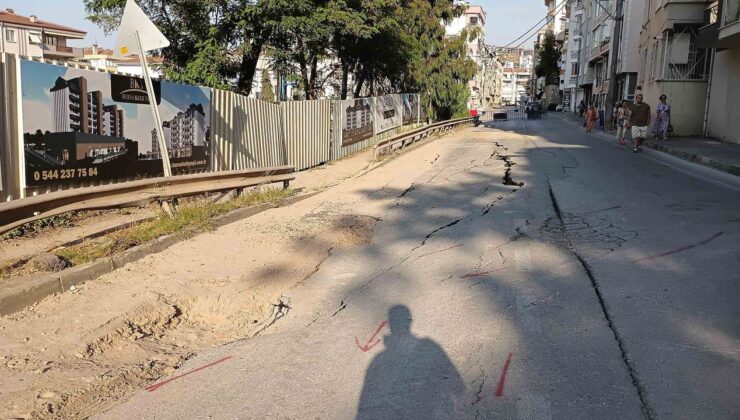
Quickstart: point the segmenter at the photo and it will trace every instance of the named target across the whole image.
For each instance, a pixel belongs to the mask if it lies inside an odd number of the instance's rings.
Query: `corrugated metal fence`
[[[213,89],[212,98],[211,121],[212,129],[212,158],[211,167],[213,171],[236,170],[281,165],[286,164],[286,149],[281,128],[281,111],[279,106],[271,103],[253,99],[231,92]]]
[[[301,170],[322,164],[330,160],[330,148],[332,129],[332,100],[313,100],[311,101],[295,101],[279,103],[282,114],[283,137],[287,146],[288,164],[295,166],[296,170]]]
[[[401,126],[379,133],[374,129],[371,137],[355,143],[342,146],[342,139],[345,115],[341,110],[346,101],[330,100],[292,101],[276,104],[254,99],[228,91],[212,89],[210,114],[211,128],[210,171],[238,170],[292,164],[298,170],[307,169],[357,152],[372,146],[382,139],[416,127],[420,124]],[[35,195],[61,189],[76,188],[115,182],[125,182],[129,179],[87,180],[81,183],[72,183],[29,188],[25,188],[25,176],[23,133],[23,122],[19,119],[21,105],[20,80],[20,58],[10,54],[1,54],[0,59],[0,200],[5,201],[21,198],[22,195]],[[375,115],[376,98],[369,98],[372,105],[371,115]]]

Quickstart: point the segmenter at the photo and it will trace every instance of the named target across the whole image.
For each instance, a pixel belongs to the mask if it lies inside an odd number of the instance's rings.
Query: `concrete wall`
[[[620,45],[620,52],[619,73],[638,73],[640,66],[640,56],[639,52],[640,40],[640,33],[644,19],[644,7],[642,3],[645,0],[626,0],[624,4],[624,17],[622,33],[622,37]]]
[[[29,31],[27,28],[15,26],[10,26],[6,24],[2,26],[2,32],[1,36],[3,44],[0,50],[10,54],[27,56],[32,57],[43,57],[43,51],[40,44],[33,44],[29,42],[29,33],[32,32],[41,36],[43,41],[43,35],[41,29],[34,29]],[[5,39],[5,29],[10,29],[15,31],[15,42],[10,42]]]
[[[740,144],[740,117],[738,119],[737,102],[740,97],[740,84],[737,77],[740,73],[740,48],[735,48],[716,53],[712,78],[708,125],[708,136],[728,142]]]
[[[644,94],[644,100],[652,107],[653,115],[661,94],[668,95],[668,102],[671,106],[671,123],[674,129],[674,136],[703,136],[703,123],[706,101],[707,85],[706,81],[658,81],[644,84],[642,91],[635,92]]]

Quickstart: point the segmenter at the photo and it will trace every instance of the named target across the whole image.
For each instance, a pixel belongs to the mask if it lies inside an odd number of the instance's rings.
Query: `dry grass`
[[[178,234],[190,235],[214,229],[213,218],[238,208],[264,203],[273,202],[293,195],[293,191],[289,189],[266,189],[248,193],[223,203],[215,203],[208,200],[203,200],[187,203],[178,207],[175,217],[171,218],[162,212],[154,219],[132,227],[114,232],[101,238],[57,250],[55,254],[68,260],[74,265],[84,264],[102,258],[107,257],[153,240],[165,235]]]

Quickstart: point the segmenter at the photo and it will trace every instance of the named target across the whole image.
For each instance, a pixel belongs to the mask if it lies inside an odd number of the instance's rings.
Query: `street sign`
[[[137,32],[141,40],[141,45],[143,52],[164,48],[170,45],[168,40],[148,17],[135,1],[128,0],[125,7],[121,23],[118,32],[116,45],[114,49],[114,57],[124,57],[139,53],[136,34]]]
[[[146,52],[167,47],[170,43],[143,11],[133,0],[127,0],[118,34],[114,56],[121,57],[134,53],[138,53],[149,102],[151,106],[157,137],[161,152],[164,176],[168,177],[172,175],[169,157],[169,151],[167,147],[162,124],[158,109],[155,92],[146,61]]]

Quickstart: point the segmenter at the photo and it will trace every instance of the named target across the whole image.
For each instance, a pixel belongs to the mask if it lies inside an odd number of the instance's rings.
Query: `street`
[[[252,337],[202,351],[173,373],[97,418],[325,418],[329,419],[442,418],[580,419],[727,419],[740,417],[740,217],[740,182],[706,168],[685,170],[685,164],[653,151],[639,154],[596,135],[590,135],[557,115],[543,120],[514,120],[458,131],[403,154],[361,177],[351,178],[302,202],[308,217],[335,214],[365,221],[372,239],[356,247],[316,249],[328,255],[311,274],[284,291],[273,307],[269,322]],[[262,269],[273,277],[290,276],[277,264]],[[229,237],[239,253],[251,254],[249,246]]]

